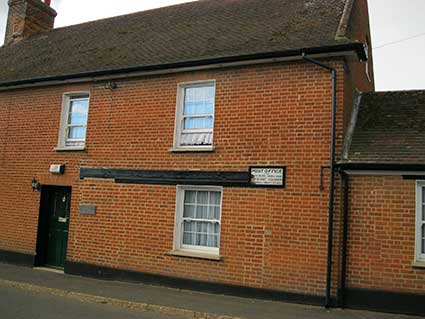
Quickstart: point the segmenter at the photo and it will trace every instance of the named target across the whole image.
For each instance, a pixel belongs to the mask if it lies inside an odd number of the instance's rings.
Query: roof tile
[[[410,91],[376,92],[366,93],[362,95],[357,119],[348,154],[347,162],[352,163],[402,164],[425,164],[425,90],[420,91]]]
[[[63,76],[84,73],[140,67],[245,55],[269,52],[328,46],[342,43],[347,40],[335,40],[335,36],[344,8],[345,0],[202,0],[193,2],[115,17],[63,28],[59,28],[9,46],[0,47],[0,85],[5,83],[31,79]]]

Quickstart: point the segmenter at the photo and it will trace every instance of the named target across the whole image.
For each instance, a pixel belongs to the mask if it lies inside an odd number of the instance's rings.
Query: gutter
[[[304,52],[302,55],[303,59],[326,70],[330,72],[332,84],[332,94],[331,117],[331,135],[330,158],[330,188],[329,193],[328,216],[328,221],[327,266],[326,278],[325,307],[328,308],[331,306],[331,284],[332,264],[333,242],[333,233],[334,211],[335,178],[335,154],[336,132],[336,90],[337,74],[336,69],[322,63],[307,56]]]
[[[23,87],[28,87],[38,85],[45,85],[69,83],[88,82],[98,80],[106,80],[114,78],[126,78],[132,75],[138,76],[146,74],[158,74],[173,73],[198,69],[220,68],[222,67],[264,63],[269,63],[278,62],[282,60],[295,60],[300,58],[304,54],[319,56],[321,55],[340,56],[350,52],[354,52],[360,60],[365,61],[367,58],[363,43],[357,42],[344,44],[327,46],[296,50],[279,51],[264,53],[209,59],[145,66],[100,71],[86,72],[57,76],[52,76],[6,82],[0,83],[0,90],[5,90]]]
[[[347,172],[352,171],[354,175],[356,171],[359,173],[364,172],[370,171],[380,172],[393,172],[397,171],[414,172],[425,172],[425,164],[413,163],[412,164],[408,163],[338,163],[337,166],[342,170]]]

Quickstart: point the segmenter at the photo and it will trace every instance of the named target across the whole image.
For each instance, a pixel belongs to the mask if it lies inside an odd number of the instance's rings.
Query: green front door
[[[66,255],[68,236],[70,205],[70,190],[65,188],[52,188],[49,192],[47,207],[48,225],[48,233],[46,257],[46,265],[56,268],[63,268]]]

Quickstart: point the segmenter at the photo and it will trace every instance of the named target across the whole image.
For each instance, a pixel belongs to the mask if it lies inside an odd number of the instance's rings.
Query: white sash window
[[[217,255],[219,254],[221,222],[222,187],[198,186],[177,186],[177,193],[176,221],[175,230],[175,250],[182,250],[207,253]]]
[[[84,149],[85,145],[87,125],[89,104],[89,94],[85,92],[80,93],[70,93],[64,94],[60,128],[58,145],[58,149],[68,149],[72,150],[77,149]]]
[[[207,149],[212,148],[213,142],[214,112],[215,112],[215,81],[202,81],[198,82],[179,84],[176,115],[176,122],[174,148],[179,149],[202,148]]]

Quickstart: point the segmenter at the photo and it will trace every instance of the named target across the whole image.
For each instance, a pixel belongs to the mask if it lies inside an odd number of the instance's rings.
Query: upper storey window
[[[200,82],[179,84],[176,118],[176,126],[174,147],[184,149],[184,148],[193,149],[212,149],[213,141],[214,114],[215,106],[215,81],[204,81]]]
[[[85,145],[88,115],[89,103],[89,93],[72,93],[70,94],[65,94],[63,100],[63,105],[58,147],[60,149],[67,149],[71,150],[76,149],[84,149]]]

